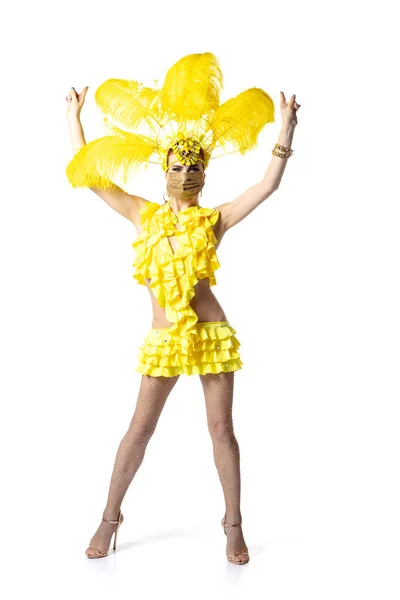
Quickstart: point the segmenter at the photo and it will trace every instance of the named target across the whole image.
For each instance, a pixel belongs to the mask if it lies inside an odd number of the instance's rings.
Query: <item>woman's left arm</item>
[[[263,186],[265,190],[269,192],[268,195],[278,189],[281,180],[289,158],[283,158],[272,154],[272,158],[263,179],[260,184]],[[286,148],[291,148],[294,132],[296,125],[290,121],[283,121],[281,130],[278,139],[278,143]]]
[[[262,180],[251,187],[233,201],[221,205],[215,208],[220,211],[220,218],[225,230],[230,228],[242,220],[273,193],[278,188],[287,164],[288,158],[272,155],[272,159]],[[286,148],[291,148],[295,128],[297,124],[297,111],[300,106],[295,99],[295,93],[287,103],[283,92],[281,92],[281,102],[282,126],[278,140],[278,144]]]

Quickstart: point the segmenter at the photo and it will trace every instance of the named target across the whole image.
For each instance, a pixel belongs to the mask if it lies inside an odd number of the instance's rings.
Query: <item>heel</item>
[[[102,558],[108,556],[108,553],[109,552],[97,549],[90,545],[86,551],[86,556],[91,559],[96,558]],[[110,520],[103,518],[102,520],[109,523],[113,524],[117,524],[117,527],[114,533],[114,537],[113,550],[116,551],[117,537],[118,531],[124,519],[123,515],[120,510],[118,517],[118,520]],[[88,550],[94,550],[97,554],[88,554]]]
[[[224,517],[221,521],[221,524],[223,528],[225,535],[227,535],[225,528]]]
[[[109,521],[105,519],[104,520],[110,523],[118,523],[117,527],[114,534],[113,550],[115,551],[116,550],[117,542],[117,537],[118,531],[124,519],[124,518],[121,512],[120,511],[117,521]]]

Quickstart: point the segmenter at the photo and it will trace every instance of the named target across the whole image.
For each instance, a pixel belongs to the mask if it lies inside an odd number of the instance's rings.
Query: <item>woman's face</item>
[[[172,171],[181,172],[181,171],[186,172],[197,172],[199,171],[204,173],[204,163],[199,159],[195,164],[191,165],[182,165],[176,155],[171,151],[168,158],[168,168],[167,173],[172,170]]]
[[[175,195],[182,198],[195,198],[204,186],[205,182],[205,177],[204,166],[202,160],[198,160],[195,164],[189,165],[182,165],[176,155],[171,151],[168,156],[168,168],[165,174],[165,177],[167,181],[167,190],[170,195]],[[180,175],[173,175],[173,173],[178,174],[182,173],[189,174],[188,177],[190,181],[182,181]],[[192,196],[188,190],[193,191]]]

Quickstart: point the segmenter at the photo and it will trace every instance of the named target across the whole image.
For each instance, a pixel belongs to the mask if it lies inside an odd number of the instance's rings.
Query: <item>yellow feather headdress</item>
[[[212,158],[217,158],[230,151],[244,153],[256,146],[258,135],[265,125],[274,121],[274,104],[270,96],[260,88],[253,87],[220,104],[220,94],[223,84],[223,77],[218,59],[210,52],[199,54],[190,54],[177,61],[168,71],[161,89],[147,87],[137,81],[118,79],[108,79],[95,91],[95,102],[102,112],[110,134],[90,142],[77,151],[67,167],[66,174],[73,187],[96,187],[102,189],[113,187],[112,180],[121,175],[125,184],[132,170],[143,164],[153,163],[160,164],[166,172],[168,168],[168,153],[171,148],[182,165],[195,164],[202,150],[205,169]],[[222,150],[220,155],[211,157],[213,151],[218,148]],[[151,160],[154,154],[157,160]]]

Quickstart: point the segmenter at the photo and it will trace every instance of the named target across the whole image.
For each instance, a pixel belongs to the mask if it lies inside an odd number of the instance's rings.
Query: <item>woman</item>
[[[215,252],[227,230],[247,216],[277,189],[285,169],[297,120],[296,114],[299,107],[293,94],[288,103],[282,91],[280,97],[282,128],[270,163],[263,179],[234,200],[208,210],[199,206],[199,195],[204,185],[207,156],[203,147],[197,148],[189,162],[179,146],[167,148],[165,170],[166,185],[169,196],[164,206],[124,192],[118,185],[89,187],[111,207],[134,224],[139,236],[133,245],[137,251],[135,278],[149,289],[153,310],[153,323],[140,352],[138,370],[142,375],[136,408],[129,427],[118,448],[106,504],[101,522],[85,553],[90,558],[106,557],[112,537],[116,548],[117,532],[123,520],[120,508],[126,492],[144,457],[145,451],[167,399],[181,374],[199,374],[204,392],[209,430],[212,439],[214,459],[223,490],[226,509],[222,523],[227,539],[226,554],[229,561],[235,564],[245,564],[250,560],[241,525],[240,494],[240,453],[232,422],[234,374],[242,365],[238,351],[239,343],[223,309],[210,289],[215,283],[214,271],[219,267]],[[86,144],[80,118],[88,86],[79,94],[72,87],[66,98],[68,103],[67,116],[73,152],[78,153]],[[187,268],[193,265],[193,239],[198,245],[196,270]]]

